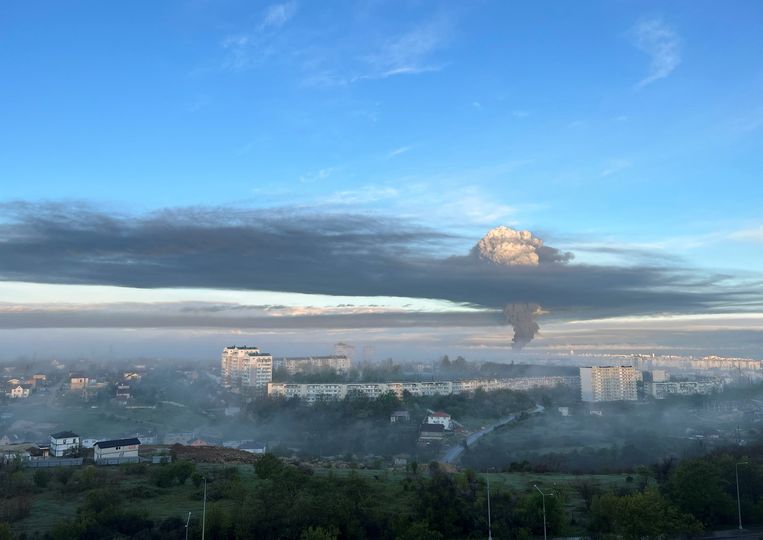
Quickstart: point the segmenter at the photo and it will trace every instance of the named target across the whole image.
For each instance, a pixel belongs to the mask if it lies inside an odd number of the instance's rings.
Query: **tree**
[[[591,510],[591,506],[594,498],[601,493],[601,487],[594,481],[585,477],[575,482],[574,487],[581,499],[583,500],[585,508],[587,512]]]
[[[685,461],[680,464],[670,478],[668,485],[668,495],[681,511],[691,514],[707,527],[713,527],[734,522],[735,504],[732,498],[724,491],[721,476],[715,464],[704,459]]]
[[[271,453],[265,453],[260,458],[255,465],[255,472],[259,478],[264,479],[272,478],[278,475],[283,470],[284,465],[280,459]]]
[[[594,535],[615,534],[629,540],[654,539],[696,533],[701,530],[701,526],[693,516],[681,512],[655,489],[648,489],[644,491],[619,497],[611,493],[599,496],[594,499],[590,514],[589,528]]]

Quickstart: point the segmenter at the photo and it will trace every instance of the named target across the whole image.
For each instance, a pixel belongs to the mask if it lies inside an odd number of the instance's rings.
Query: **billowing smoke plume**
[[[538,304],[530,303],[515,303],[504,306],[504,313],[507,323],[513,326],[514,333],[512,347],[515,349],[520,349],[525,345],[531,341],[539,330],[539,326],[534,319],[535,315],[541,313],[541,309]]]
[[[542,264],[565,262],[571,259],[572,255],[544,245],[542,240],[526,230],[517,230],[504,226],[500,226],[492,229],[472,248],[471,255],[479,260],[502,266],[538,266]]]

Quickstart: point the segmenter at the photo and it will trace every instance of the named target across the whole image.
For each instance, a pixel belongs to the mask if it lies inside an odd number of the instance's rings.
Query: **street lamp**
[[[192,512],[188,512],[187,519],[185,525],[185,540],[188,540],[188,536],[189,524]]]
[[[205,520],[206,508],[207,486],[207,480],[205,476],[204,478],[204,485],[203,504],[202,527],[202,540],[204,540],[205,536]]]
[[[747,465],[750,463],[744,462],[740,462],[735,464],[736,489],[737,496],[738,516],[738,529],[743,530],[742,522],[741,509],[741,503],[739,483],[738,465]]]
[[[537,485],[532,486],[542,495],[543,520],[544,540],[547,540],[547,532],[546,515],[545,496],[554,496],[554,494],[552,493],[547,494],[540,490]]]
[[[487,492],[487,506],[488,528],[489,535],[487,540],[492,540],[491,514],[490,503],[490,489],[489,478],[489,474],[486,470]]]

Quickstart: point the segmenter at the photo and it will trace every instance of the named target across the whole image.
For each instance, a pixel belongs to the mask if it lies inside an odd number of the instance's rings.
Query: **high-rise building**
[[[231,346],[224,349],[221,358],[221,371],[222,381],[225,386],[234,388],[249,387],[264,389],[272,380],[273,359],[269,353],[263,353],[256,347],[240,346]]]
[[[355,358],[355,347],[346,343],[340,342],[335,344],[335,356],[344,356],[348,358],[352,362]]]
[[[638,373],[633,366],[593,366],[593,367],[580,367],[581,401],[590,402],[637,400],[637,387]]]

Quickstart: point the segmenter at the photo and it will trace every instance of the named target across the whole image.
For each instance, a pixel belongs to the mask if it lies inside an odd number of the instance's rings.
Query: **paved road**
[[[515,420],[518,415],[511,415],[501,419],[477,432],[471,433],[465,440],[466,446],[463,440],[458,444],[447,449],[444,453],[440,460],[443,463],[453,464],[458,459],[465,449],[465,446],[470,447],[477,443],[480,438],[498,428]],[[538,404],[535,408],[525,411],[529,414],[535,414],[543,411],[544,407]]]

